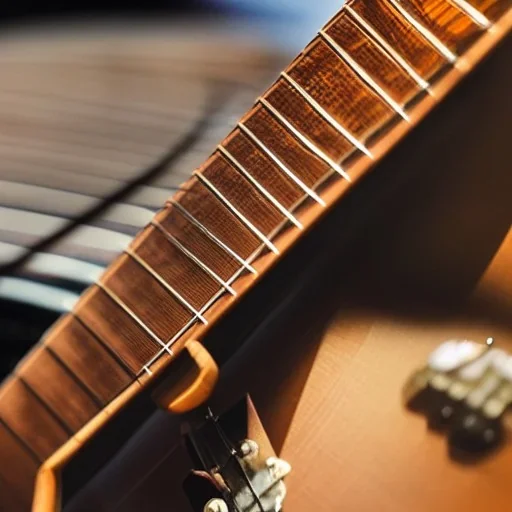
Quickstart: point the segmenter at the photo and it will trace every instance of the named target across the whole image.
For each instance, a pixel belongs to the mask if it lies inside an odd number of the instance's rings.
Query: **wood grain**
[[[173,236],[198,258],[209,266],[217,275],[226,280],[230,278],[241,266],[239,262],[229,253],[196,226],[182,213],[175,207],[169,205],[166,209],[159,213],[157,217],[159,222],[167,232]],[[163,254],[161,257],[166,258]]]
[[[0,510],[7,512],[18,510],[22,507],[26,509],[30,506],[33,489],[32,481],[35,477],[39,462],[35,459],[33,454],[28,451],[5,425],[0,422],[0,444],[2,451],[2,464],[0,464]],[[11,496],[13,502],[8,501]]]
[[[48,348],[43,346],[37,350],[27,362],[15,371],[59,418],[73,432],[77,431],[100,410],[100,406],[86,388],[82,387],[81,383],[51,352]],[[67,391],[62,393],[63,388]]]
[[[383,0],[374,0],[370,2],[351,2],[350,7],[376,30],[378,34],[404,58],[421,77],[429,79],[441,70],[447,64],[443,57],[416,31],[412,28],[408,22],[402,18]]]
[[[200,171],[232,205],[264,234],[268,234],[278,226],[278,224],[284,220],[283,216],[246,178],[242,176],[224,156],[216,154],[205,165]]]
[[[53,453],[57,447],[63,444],[69,438],[70,433],[34,392],[28,389],[18,377],[12,377],[3,385],[0,403],[0,419],[8,425],[11,430],[15,432],[41,461]]]
[[[180,291],[196,304],[202,304],[214,289],[210,278],[172,251],[172,247],[150,228],[133,245],[134,250],[160,269],[165,283],[175,282],[178,288],[173,292],[132,256],[126,254],[118,258],[101,279],[101,283],[90,288],[75,307],[74,314],[83,328],[70,330],[70,337],[76,342],[90,342],[90,335],[138,376],[151,359],[162,352],[162,347],[192,319],[192,311],[175,296]],[[448,70],[437,88],[433,83],[433,94],[411,108],[409,124],[397,124],[395,132],[381,133],[379,129],[397,116],[387,104],[330,45],[317,37],[286,71],[325,111],[363,143],[368,142],[377,160],[433,107],[462,76],[460,69]],[[262,275],[278,259],[267,251],[261,251],[261,241],[228,207],[229,200],[266,234],[282,219],[281,214],[218,153],[199,169],[221,190],[223,202],[195,177],[190,179],[174,199],[208,231],[243,259],[257,253],[255,264]],[[0,399],[0,419],[42,460],[60,447],[94,409],[87,400],[90,377],[66,376],[68,384],[73,382],[82,401],[79,414],[71,408],[63,410],[65,402],[52,386],[38,392],[44,377],[70,368],[63,357],[62,363],[46,358],[45,369],[29,370],[20,378],[13,377],[2,387]],[[332,173],[331,165],[321,158],[322,151],[342,162],[350,148],[345,138],[334,134],[316,113],[308,131],[304,114],[292,111],[309,107],[280,82],[267,94],[276,109],[316,145],[316,151],[309,147],[266,107],[259,103],[241,121],[289,171],[310,188]],[[431,79],[446,63],[436,50],[384,1],[352,2],[352,7],[423,76]],[[457,51],[464,49],[482,32],[451,6],[437,0],[425,2],[425,10],[416,15],[444,42]],[[168,205],[155,217],[167,230],[173,229],[186,244],[205,256],[205,263],[220,268],[227,277],[239,265],[232,257],[176,211],[176,206]],[[224,142],[239,156],[244,156],[247,173],[267,179],[281,169],[238,129]],[[382,72],[375,69],[379,43],[372,40],[362,47],[356,40],[343,42],[355,60],[368,54],[369,72],[384,84],[394,72],[401,85],[392,93],[406,102],[409,84],[386,55]],[[481,58],[504,34],[511,24],[507,22],[485,34],[484,44],[466,59],[467,69]],[[337,175],[321,193],[329,207],[349,189],[348,182]],[[359,153],[348,169],[355,182],[366,173],[373,161]],[[298,239],[299,233],[287,225],[276,241],[283,253]],[[323,207],[318,203],[301,210],[301,221],[309,227],[321,216]],[[272,180],[282,197],[290,202],[298,190],[282,177]],[[232,303],[218,301],[207,313],[215,320],[224,314]],[[48,333],[46,343],[51,348],[53,336],[64,336],[72,324],[64,322],[64,327]],[[243,275],[234,283],[241,297],[250,287],[248,276]],[[96,430],[88,424],[87,436],[73,439],[79,445]],[[145,385],[152,380],[148,377],[132,385]],[[283,91],[290,94],[290,104],[283,100]],[[422,5],[409,3],[410,12]],[[177,350],[185,345],[183,336]],[[378,131],[378,140],[369,140]],[[172,258],[173,270],[167,269]]]
[[[465,14],[459,9],[446,0],[408,0],[401,3],[407,11],[451,50],[456,54],[460,54],[472,44],[479,36],[482,28],[477,25]]]
[[[145,363],[149,359],[158,352],[159,347],[144,330],[131,320],[130,316],[118,307],[104,291],[97,287],[92,287],[84,296],[75,311],[76,316],[99,337],[104,340],[125,364],[136,374]]]
[[[180,198],[180,204],[200,222],[204,227],[210,231],[225,244],[241,257],[245,259],[259,247],[260,242],[256,236],[245,226],[223,205],[219,199],[194,177],[187,185],[188,192]]]
[[[323,41],[317,39],[311,45],[307,53],[291,66],[288,71],[289,75],[298,83],[345,128],[351,133],[362,140],[366,138],[368,134],[393,116],[391,108],[364,84],[352,69]],[[338,86],[343,83],[343,87]]]
[[[132,250],[139,256],[159,275],[189,303],[199,310],[223,287],[189,257],[169,241],[161,231],[154,227],[149,227],[138,238]],[[204,263],[209,265],[210,257]]]
[[[375,41],[368,37],[349,13],[342,11],[325,29],[326,33],[337,43],[361,66],[367,71],[370,75],[396,102],[403,104],[419,93],[419,87],[412,77],[383,50]]]
[[[257,147],[247,136],[236,128],[224,142],[224,146],[237,161],[267,190],[286,208],[290,208],[302,197],[303,193],[299,187],[287,176],[281,171],[274,162],[260,150]]]
[[[511,67],[504,70],[511,46],[500,51],[502,61],[491,58],[419,127],[378,169],[389,177],[400,167],[409,178],[386,199],[377,203],[372,223],[358,231],[345,255],[330,254],[328,266],[321,259],[311,286],[288,307],[283,305],[253,332],[244,349],[222,368],[214,409],[249,390],[277,453],[293,466],[287,481],[288,494],[284,506],[293,511],[402,512],[508,510],[510,499],[509,477],[512,449],[509,438],[503,449],[475,464],[461,464],[449,458],[445,435],[429,431],[424,418],[407,411],[402,402],[402,387],[413,370],[424,364],[429,353],[446,339],[462,337],[482,341],[492,334],[500,347],[510,352],[512,337],[512,217],[509,133],[511,120],[510,105],[503,107],[512,81]],[[155,414],[133,443],[92,481],[69,512],[83,511],[91,502],[117,512],[137,512],[151,495],[153,511],[165,512],[171,495],[174,507],[183,512],[191,510],[180,486],[191,465],[177,435],[174,441],[167,436],[155,436],[155,432],[172,431],[179,423]],[[350,213],[361,213],[357,199],[352,210],[342,204],[325,230],[325,246],[315,237],[296,261],[299,266],[306,256],[333,244],[331,229],[341,226]],[[373,191],[379,190],[387,180],[377,171],[373,176]],[[489,137],[474,129],[474,124],[496,128]],[[369,188],[354,190],[354,198],[368,199]],[[238,332],[237,317],[222,334]],[[282,280],[274,282],[274,289],[281,288]],[[482,181],[482,167],[488,173]],[[170,482],[163,490],[161,481]]]
[[[244,121],[244,125],[248,127],[269,150],[293,173],[304,183],[309,186],[313,186],[319,179],[327,173],[328,169],[328,165],[303,145],[277,120],[272,115],[269,111],[262,106],[258,105],[254,109]]]
[[[193,317],[193,313],[186,307],[169,291],[138,263],[126,254],[118,258],[113,268],[104,275],[101,280],[150,330],[164,342],[171,338],[178,331]]]
[[[510,0],[468,0],[468,3],[474,7],[480,12],[484,14],[491,20],[495,20],[502,16],[510,7]]]
[[[336,162],[340,163],[350,152],[354,150],[354,146],[336,129],[330,124],[284,79],[280,79],[265,95],[265,99],[276,109],[293,125],[313,143]]]
[[[115,358],[102,343],[75,318],[71,316],[65,316],[57,325],[52,335],[47,341],[47,345],[88,389],[99,400],[105,404],[111,400],[134,379],[134,375]]]

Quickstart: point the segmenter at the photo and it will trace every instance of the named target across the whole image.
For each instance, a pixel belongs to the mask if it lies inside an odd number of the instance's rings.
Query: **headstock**
[[[457,459],[473,459],[486,455],[500,445],[506,435],[503,423],[504,413],[512,402],[512,357],[502,350],[493,347],[493,341],[490,337],[485,345],[471,341],[454,340],[446,341],[431,353],[426,366],[413,374],[404,388],[404,397],[408,408],[426,415],[429,428],[446,432],[450,454]]]

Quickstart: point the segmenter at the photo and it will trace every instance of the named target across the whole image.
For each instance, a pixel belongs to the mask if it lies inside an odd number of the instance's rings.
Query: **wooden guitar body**
[[[450,456],[445,433],[429,431],[425,418],[405,408],[401,391],[412,372],[424,364],[428,354],[446,339],[470,339],[484,343],[489,336],[503,350],[512,350],[512,213],[509,135],[512,115],[506,97],[512,85],[511,69],[503,64],[511,53],[509,40],[379,167],[379,172],[352,196],[355,205],[383,191],[371,215],[353,233],[340,243],[317,236],[298,249],[300,263],[308,253],[318,268],[301,281],[304,271],[286,279],[275,277],[274,293],[281,297],[285,282],[288,290],[282,303],[263,318],[237,355],[221,369],[221,379],[212,403],[223,405],[248,390],[277,453],[292,465],[284,511],[395,511],[508,510],[510,506],[511,439],[484,459],[467,464]],[[70,503],[69,511],[191,510],[180,484],[192,466],[180,441],[178,419],[156,412],[135,437]],[[324,231],[331,234],[353,205],[345,203],[326,220]],[[222,328],[216,336],[237,338],[248,329],[240,319]],[[388,178],[401,168],[399,184],[386,190]],[[334,246],[344,248],[343,256],[325,250]]]

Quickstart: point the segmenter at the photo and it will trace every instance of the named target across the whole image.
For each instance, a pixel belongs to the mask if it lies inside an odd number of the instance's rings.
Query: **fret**
[[[467,4],[467,8],[471,7],[475,9],[475,11],[484,15],[487,20],[497,21],[497,20],[510,9],[510,0],[458,0],[458,2],[462,2]]]
[[[362,32],[365,32],[369,41],[370,38],[378,44],[380,48],[416,82],[421,89],[428,90],[429,82],[423,79],[409,63],[364,19],[347,4],[342,12],[345,16],[345,18],[351,17]]]
[[[297,129],[276,109],[264,98],[260,98],[259,101],[267,110],[273,114],[275,118],[289,130],[303,145],[319,158],[325,162],[331,169],[350,182],[351,180],[348,174],[344,171],[340,165],[335,162],[318,147],[309,140]]]
[[[409,70],[405,69],[387,53],[387,48],[379,47],[380,41],[374,39],[372,34],[366,33],[358,24],[349,12],[342,10],[339,16],[335,17],[323,30],[338,46],[344,50],[359,67],[363,67],[376,83],[390,95],[393,100],[402,106],[416,96],[424,88],[424,84],[418,85],[418,80],[412,76]]]
[[[66,432],[68,436],[73,436],[73,429],[67,425],[67,424],[59,415],[53,408],[53,407],[42,399],[39,395],[23,377],[18,374],[14,373],[13,375],[16,377],[18,382],[24,387],[28,394],[32,396],[49,414]]]
[[[276,162],[281,162],[288,171],[299,179],[313,194],[315,199],[320,199],[313,189],[331,170],[329,165],[304,145],[266,108],[262,104],[258,103],[247,118],[238,126],[244,126],[246,134],[254,134],[255,140],[261,141],[261,149],[266,148],[269,155],[273,155]],[[316,201],[322,204],[324,200]]]
[[[218,189],[205,177],[199,172],[195,171],[194,174],[204,186],[208,188],[223,204],[226,208],[246,226],[269,250],[276,254],[279,254],[279,250],[275,246],[257,227],[238,210],[233,205],[230,201],[226,199]]]
[[[188,228],[182,228],[184,237],[182,243],[194,244],[194,252],[197,254],[214,254],[216,258],[212,258],[209,262],[213,266],[218,274],[226,278],[230,277],[238,268],[236,263],[240,264],[243,268],[251,273],[256,274],[257,272],[246,260],[234,251],[214,234],[204,226],[192,215],[177,202],[170,198],[169,203],[172,207],[167,209],[161,214],[156,216],[161,225],[165,228],[167,232],[172,233],[180,240],[180,226],[179,217],[181,216],[188,221]],[[212,262],[219,261],[219,267],[214,267]],[[172,231],[178,228],[177,232]],[[226,272],[225,276],[222,272]]]
[[[195,319],[191,319],[170,339],[168,340],[167,347],[172,348],[173,344],[189,330],[195,323]],[[154,363],[160,359],[166,352],[163,349],[158,352],[145,363],[142,368],[140,373],[145,372],[152,376],[153,373],[151,367]]]
[[[115,304],[110,297],[101,288],[94,286],[88,290],[82,300],[78,303],[73,312],[88,329],[107,344],[133,373],[137,374],[146,361],[158,352],[158,345],[137,323],[132,321],[130,316]]]
[[[346,62],[355,73],[381,98],[399,115],[406,121],[410,119],[400,106],[389,95],[381,86],[376,83],[363,67],[358,64],[355,60],[351,58],[349,54],[332,38],[324,30],[320,30],[319,34],[338,55],[342,59]]]
[[[122,310],[158,345],[165,346],[165,341],[170,337],[185,323],[192,317],[197,317],[197,311],[189,305],[185,305],[182,296],[176,289],[174,294],[157,279],[138,261],[124,253],[117,260],[111,272],[107,271],[98,284],[103,291],[108,295],[118,308]]]
[[[387,0],[403,18],[419,32],[448,62],[453,63],[457,60],[457,55],[455,54],[447,47],[431,32],[426,28],[398,2],[394,0]]]
[[[36,473],[40,462],[17,436],[8,428],[6,424],[0,421],[0,445],[2,449],[2,462],[0,465],[0,480],[6,487],[6,493],[0,493],[2,502],[1,505],[8,508],[3,509],[7,512],[19,510],[22,508],[14,508],[14,503],[9,507],[10,503],[3,501],[14,494],[18,496],[20,500],[15,504],[19,507],[30,509],[31,500]],[[4,491],[1,486],[0,491]]]
[[[417,32],[413,30],[404,18],[399,16],[384,0],[374,0],[370,3],[358,1],[345,6],[344,9],[353,16],[357,23],[361,25],[363,29],[372,35],[404,69],[408,68],[415,72],[410,76],[415,76],[419,84],[425,79],[424,86],[428,85],[427,81],[443,69],[447,62],[439,52],[434,48]],[[392,48],[392,53],[388,50]]]
[[[149,264],[129,248],[124,251],[125,253],[152,277],[164,288],[183,306],[187,309],[204,324],[208,324],[207,320],[202,316],[196,308],[192,305],[174,288],[157,273]],[[153,334],[157,342],[161,345],[165,347],[165,343],[157,336]],[[132,312],[131,316],[137,318]],[[138,321],[144,325],[139,319]]]
[[[145,229],[131,251],[134,256],[146,262],[162,281],[175,290],[179,290],[180,294],[197,312],[217,293],[225,289],[221,278],[205,265],[159,223],[155,218],[151,226]]]
[[[285,221],[285,216],[271,203],[221,154],[215,152],[198,172],[212,184],[224,198],[228,201],[263,234],[267,235],[273,231]]]
[[[252,185],[277,209],[293,224],[299,229],[303,230],[303,227],[299,220],[291,213],[266,189],[260,184],[224,146],[218,145],[217,149]]]
[[[209,275],[214,280],[219,284],[229,293],[234,296],[238,295],[235,290],[209,267],[191,252],[176,238],[170,233],[166,231],[164,227],[156,220],[153,219],[151,224],[163,234],[167,240],[177,248],[201,269],[205,273]],[[183,274],[187,276],[193,273],[184,269]]]
[[[248,117],[244,120],[243,125],[260,140],[266,148],[280,160],[284,162],[285,166],[307,186],[312,188],[325,176],[329,173],[330,169],[329,165],[295,137],[293,133],[285,126],[266,108],[261,104],[257,104]]]
[[[284,174],[297,184],[308,196],[324,207],[325,203],[321,197],[316,194],[316,192],[305,183],[290,170],[285,163],[274,154],[251,130],[241,122],[238,124],[238,128],[254,142],[265,154],[267,156],[282,170]]]
[[[40,461],[44,461],[50,455],[69,438],[69,433],[55,418],[41,402],[27,388],[17,377],[12,377],[3,384],[0,403],[0,419],[8,426],[10,430],[16,433],[37,457]],[[45,435],[38,435],[41,430]]]
[[[292,78],[336,119],[341,124],[357,138],[363,139],[394,117],[394,112],[386,103],[361,81],[359,77],[334,51],[323,39],[317,38],[310,46],[307,52],[297,59],[287,71],[288,75]]]
[[[226,150],[245,170],[249,174],[259,183],[288,211],[293,210],[298,201],[304,197],[304,191],[278,167],[275,162],[264,153],[240,128],[235,128],[223,142],[223,146]]]
[[[53,356],[48,349],[43,346],[32,353],[31,357],[22,365],[15,372],[30,388],[55,414],[66,426],[69,432],[76,432],[100,410],[101,404],[97,403],[90,393],[85,391],[81,384]],[[66,389],[66,393],[62,394],[62,389]]]
[[[293,89],[295,91],[312,107],[313,111],[317,113],[334,128],[336,132],[337,132],[359,150],[370,158],[374,158],[373,157],[369,149],[359,140],[349,132],[302,88],[285,70],[280,74]],[[267,94],[270,96],[272,89]],[[339,141],[336,145],[334,146],[339,146]]]
[[[477,24],[486,29],[490,28],[491,23],[484,14],[477,9],[466,0],[449,0],[461,10],[468,16]]]
[[[96,336],[92,333],[76,318],[71,315],[66,315],[59,321],[45,337],[44,342],[64,363],[89,390],[105,404],[111,400],[127,386],[131,383],[135,375],[123,364],[122,360],[115,357]]]
[[[121,309],[140,327],[148,334],[151,339],[152,339],[169,353],[169,355],[173,355],[171,351],[167,348],[163,340],[140,318],[136,314],[113,292],[106,286],[103,283],[99,282],[95,284],[105,292],[114,303]]]
[[[394,9],[416,29],[435,48],[451,63],[455,63],[459,54],[472,44],[481,33],[481,28],[474,23],[468,16],[445,0],[409,0],[405,1],[393,0],[386,0],[392,5]]]
[[[311,143],[317,147],[334,162],[340,163],[357,149],[341,131],[330,122],[326,120],[324,115],[317,110],[296,88],[292,83],[292,79],[282,76],[265,94],[263,103],[269,111],[276,110],[274,116],[284,124],[291,124],[302,137],[307,137]]]
[[[261,240],[229,209],[225,205],[218,197],[195,176],[193,176],[192,180],[187,184],[188,192],[179,196],[179,204],[196,219],[203,226],[207,229],[243,259],[245,260],[257,250],[261,245]]]

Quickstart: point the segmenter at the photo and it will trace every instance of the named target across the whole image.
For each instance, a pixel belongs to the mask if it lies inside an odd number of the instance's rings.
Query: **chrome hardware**
[[[215,415],[208,407],[201,416],[196,416],[193,423],[188,422],[185,440],[190,456],[195,462],[195,468],[186,480],[184,487],[194,509],[201,512],[281,512],[286,493],[286,489],[283,479],[291,472],[291,466],[285,461],[275,456],[250,399],[247,397],[221,416]],[[245,436],[249,431],[259,442]]]
[[[431,430],[446,432],[451,456],[457,459],[474,459],[487,454],[499,446],[504,438],[503,416],[512,403],[512,356],[500,349],[494,347],[494,338],[490,337],[482,344],[464,340],[447,340],[430,355],[427,365],[413,374],[404,388],[404,399],[409,408],[426,416],[428,425]]]
[[[204,508],[204,512],[229,512],[229,509],[227,504],[224,500],[217,498],[210,500],[207,503]]]

